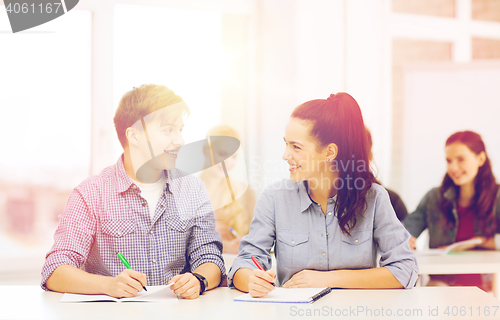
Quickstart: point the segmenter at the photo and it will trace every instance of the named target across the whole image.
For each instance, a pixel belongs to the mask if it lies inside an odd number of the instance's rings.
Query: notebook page
[[[288,303],[310,303],[313,296],[328,288],[286,288],[278,287],[262,298],[254,298],[249,295],[251,294],[245,294],[234,298],[234,301],[257,302],[265,302]]]
[[[169,287],[171,285],[165,285],[163,286],[148,286],[147,289],[149,291],[142,291],[138,293],[132,298],[116,298],[105,295],[97,295],[75,294],[65,293],[59,302],[64,303],[91,302],[132,302],[136,301],[149,302],[178,302],[177,296]]]

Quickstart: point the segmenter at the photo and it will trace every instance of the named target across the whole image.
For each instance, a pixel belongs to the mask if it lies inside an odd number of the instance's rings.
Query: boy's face
[[[139,150],[145,162],[146,162],[156,157],[157,161],[152,161],[151,164],[155,169],[162,170],[170,170],[175,168],[175,163],[179,149],[184,143],[182,135],[182,131],[184,123],[181,115],[175,119],[164,117],[159,117],[150,121],[146,119],[145,120],[146,131],[143,127],[142,133],[138,135],[138,144]],[[136,171],[140,168],[134,168]]]

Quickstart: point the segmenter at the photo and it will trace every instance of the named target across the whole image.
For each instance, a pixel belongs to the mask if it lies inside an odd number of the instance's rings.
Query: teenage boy
[[[122,98],[114,118],[115,127],[124,152],[116,164],[105,169],[98,175],[88,178],[72,191],[63,213],[59,218],[59,226],[54,236],[55,242],[48,254],[42,272],[42,288],[62,292],[89,294],[105,294],[115,297],[130,297],[141,291],[143,286],[172,283],[171,290],[185,298],[194,299],[206,290],[217,287],[226,273],[221,253],[222,245],[220,236],[215,230],[215,220],[208,194],[202,181],[175,169],[177,154],[184,141],[182,137],[183,117],[189,114],[189,108],[182,99],[165,86],[144,85],[127,92]],[[116,254],[121,252],[132,268],[127,270]]]

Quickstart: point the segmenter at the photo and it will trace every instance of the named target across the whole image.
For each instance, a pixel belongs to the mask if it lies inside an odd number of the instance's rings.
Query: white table
[[[436,256],[426,255],[416,252],[419,269],[419,274],[423,275],[428,274],[458,274],[489,273],[493,274],[493,292],[496,298],[500,298],[500,251],[492,251],[486,250],[482,251],[470,250],[468,251],[452,253],[442,256]]]
[[[236,290],[227,288],[218,288],[207,293],[195,300],[181,300],[177,303],[149,303],[145,302],[127,303],[102,302],[94,303],[58,303],[63,294],[51,292],[45,292],[36,286],[0,286],[0,319],[82,319],[89,320],[105,319],[109,320],[142,319],[211,319],[223,320],[294,319],[300,318],[313,319],[428,319],[500,319],[500,301],[475,287],[420,287],[407,290],[402,289],[382,290],[336,290],[313,304],[285,304],[234,302],[233,298],[243,293]],[[438,312],[438,316],[428,315],[431,309],[433,313]],[[306,316],[307,312],[316,313],[316,316]],[[447,307],[451,316],[444,315]],[[466,315],[460,316],[460,307]],[[488,316],[483,315],[486,310],[491,314]],[[393,316],[388,316],[389,310]],[[398,312],[404,315],[397,316]],[[453,316],[454,311],[457,316]]]

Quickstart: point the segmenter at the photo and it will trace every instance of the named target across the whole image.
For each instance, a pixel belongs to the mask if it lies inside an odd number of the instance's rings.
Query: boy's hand
[[[139,292],[143,290],[143,286],[147,285],[146,275],[134,270],[126,269],[117,276],[115,277],[109,277],[108,280],[105,284],[104,293],[107,295],[118,298],[128,297],[132,297]]]
[[[198,297],[201,289],[199,280],[191,273],[185,273],[183,274],[179,274],[173,277],[168,283],[174,283],[170,287],[175,293],[186,299],[194,299]]]

